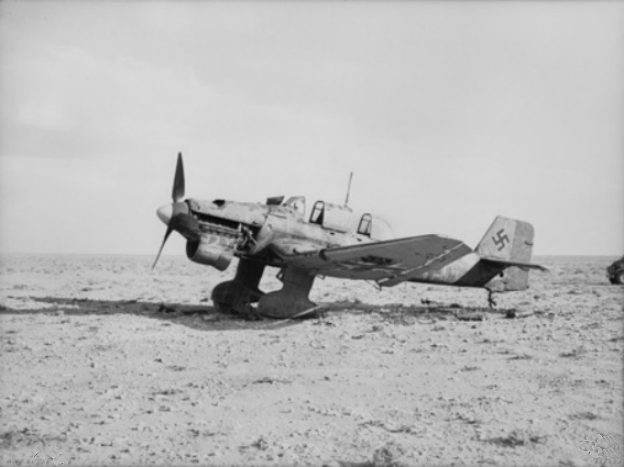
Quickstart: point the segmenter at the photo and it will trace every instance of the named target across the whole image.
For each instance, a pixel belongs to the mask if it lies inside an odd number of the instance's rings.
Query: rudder
[[[510,265],[500,275],[488,283],[488,288],[509,291],[526,289],[528,285],[528,271],[526,267],[518,267],[513,264],[530,265],[532,254],[534,231],[533,226],[528,222],[497,216],[485,235],[477,246],[476,251],[483,261]]]

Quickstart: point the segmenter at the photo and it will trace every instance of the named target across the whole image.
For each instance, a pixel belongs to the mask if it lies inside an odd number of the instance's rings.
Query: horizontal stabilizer
[[[524,270],[533,269],[544,271],[550,271],[544,266],[532,263],[523,262],[517,261],[512,261],[502,260],[498,258],[494,258],[483,256],[481,256],[481,260],[489,262],[498,265],[513,266],[518,267]]]

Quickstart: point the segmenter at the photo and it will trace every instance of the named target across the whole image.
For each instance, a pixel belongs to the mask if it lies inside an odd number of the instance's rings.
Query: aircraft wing
[[[384,279],[384,285],[394,285],[408,279],[413,273],[430,269],[438,269],[471,252],[471,248],[458,240],[438,235],[425,235],[393,240],[361,244],[343,247],[328,248],[294,255],[288,255],[283,258],[287,263],[300,268],[312,270],[317,274],[354,279],[373,280],[378,281]]]

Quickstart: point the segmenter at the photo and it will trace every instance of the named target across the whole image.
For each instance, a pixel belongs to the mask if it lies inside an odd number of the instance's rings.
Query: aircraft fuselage
[[[194,199],[189,199],[185,202],[188,208],[186,213],[178,214],[178,224],[192,227],[176,229],[188,240],[187,254],[191,260],[225,270],[232,256],[256,260],[271,266],[280,266],[283,257],[322,250],[326,248],[361,244],[371,242],[371,237],[349,231],[340,231],[329,229],[320,224],[306,221],[303,213],[288,204],[278,205],[270,205],[222,200],[206,201]],[[213,254],[222,260],[213,260]],[[186,217],[187,222],[179,222]]]

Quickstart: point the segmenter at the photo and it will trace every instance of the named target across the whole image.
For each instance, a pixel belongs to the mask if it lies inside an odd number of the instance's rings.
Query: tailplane
[[[501,216],[497,216],[485,235],[480,242],[475,251],[480,257],[482,262],[492,266],[505,267],[503,271],[488,283],[485,287],[495,290],[505,291],[522,290],[528,288],[528,269],[534,269],[547,270],[543,266],[531,263],[534,233],[533,227],[530,223]]]

